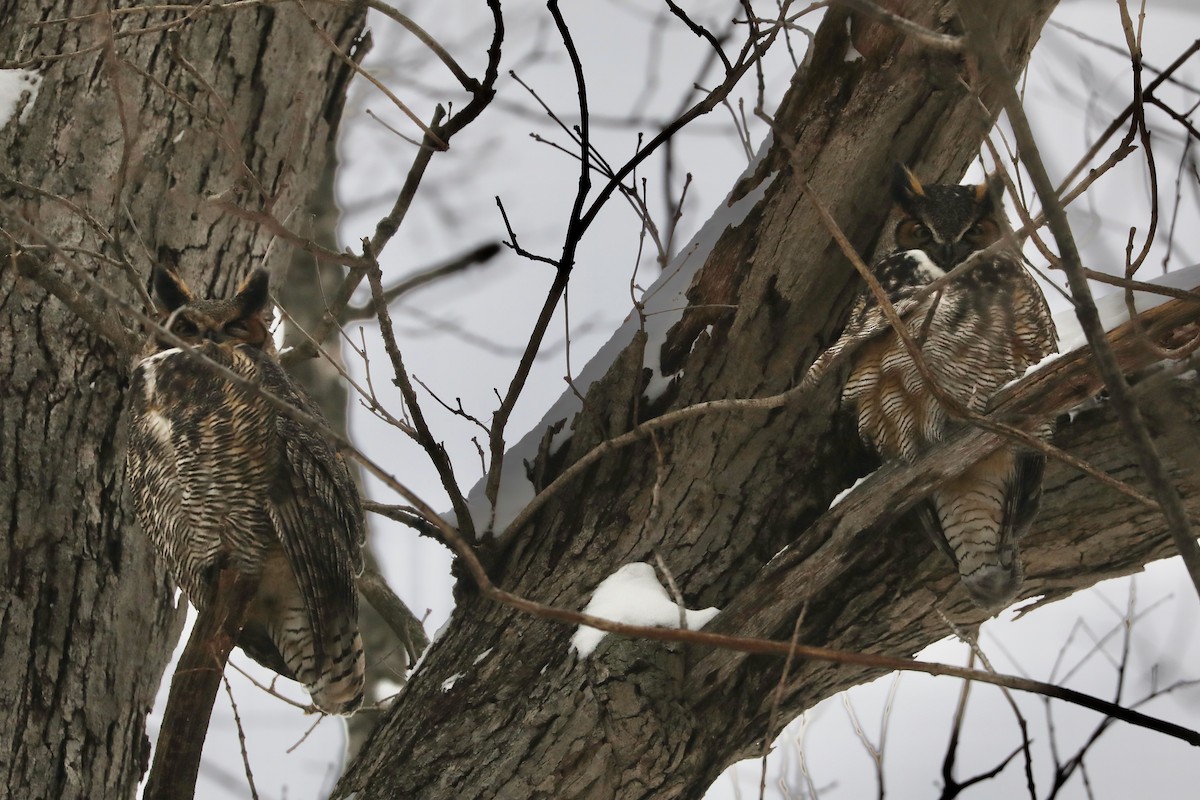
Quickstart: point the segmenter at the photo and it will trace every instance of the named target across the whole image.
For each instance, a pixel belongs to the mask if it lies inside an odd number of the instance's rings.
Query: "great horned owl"
[[[359,496],[346,465],[328,439],[276,410],[260,394],[235,385],[178,348],[153,336],[132,378],[128,474],[138,519],[188,599],[201,610],[211,601],[220,569],[232,568],[261,579],[237,645],[255,661],[304,685],[317,706],[328,713],[351,714],[362,702],[365,660],[357,623],[358,603],[355,578],[362,571],[363,514]],[[227,368],[298,409],[319,418],[321,412],[287,374],[274,356],[274,344],[263,315],[268,303],[268,274],[256,269],[231,299],[201,300],[174,273],[158,267],[153,275],[156,292],[167,313],[165,324],[197,353]]]
[[[973,411],[982,411],[1000,388],[1057,348],[1054,325],[1042,292],[1022,264],[1020,253],[1001,247],[976,255],[1000,239],[1005,224],[998,201],[999,187],[989,181],[977,186],[923,185],[906,169],[899,167],[892,191],[902,216],[895,229],[896,249],[874,265],[874,272],[921,349],[933,377],[944,392]],[[956,565],[963,582],[978,605],[992,610],[1008,603],[1019,589],[1023,577],[1016,541],[1028,530],[1040,502],[1045,456],[1007,444],[939,487],[917,507],[917,517],[934,542]],[[927,387],[899,337],[892,329],[869,291],[861,297],[841,340],[867,341],[857,353],[841,398],[857,408],[859,433],[886,460],[908,460],[945,437],[950,427],[946,410]],[[914,292],[968,260],[973,261],[965,273],[928,297],[915,300]],[[1035,433],[1048,437],[1052,429],[1045,425]]]

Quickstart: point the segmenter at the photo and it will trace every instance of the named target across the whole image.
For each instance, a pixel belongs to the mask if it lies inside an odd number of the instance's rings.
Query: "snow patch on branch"
[[[652,565],[640,561],[624,565],[598,585],[583,613],[625,624],[669,628],[679,628],[681,607],[675,603],[659,581]],[[571,648],[582,658],[588,658],[607,633],[588,626],[580,625],[571,640]],[[719,609],[711,607],[703,610],[683,609],[686,630],[700,629],[719,613]]]
[[[1118,289],[1096,298],[1095,302],[1104,331],[1110,331],[1129,321],[1129,314],[1125,304],[1125,289]],[[1086,339],[1073,310],[1068,310],[1055,315],[1054,320],[1058,332],[1060,352],[1065,353],[1086,345]],[[1145,282],[1160,286],[1183,290],[1191,290],[1200,285],[1200,263],[1167,273],[1158,275]],[[1174,299],[1166,295],[1150,292],[1134,291],[1135,308],[1141,313]]]
[[[849,16],[846,20],[846,31],[848,39],[847,46],[847,51],[844,57],[844,62],[857,62],[864,58],[863,54],[856,49],[853,42],[852,20]]]
[[[708,220],[644,294],[642,311],[647,335],[644,363],[652,372],[646,392],[651,401],[657,398],[679,374],[663,375],[660,361],[662,347],[671,326],[680,319],[688,304],[686,293],[696,274],[708,260],[714,246],[725,231],[740,225],[759,202],[775,178],[773,173],[746,195],[734,202],[727,200]],[[545,429],[562,421],[564,427],[552,438],[551,451],[559,449],[572,435],[574,419],[583,407],[575,391],[567,390],[555,402],[536,426],[505,453],[494,518],[491,505],[485,495],[486,478],[478,482],[468,494],[467,504],[477,532],[501,534],[534,496],[534,488],[528,477],[526,464],[534,464]],[[590,386],[605,375],[611,366],[632,341],[641,324],[639,315],[633,312],[574,379],[573,384],[580,394],[586,394]],[[770,150],[772,138],[769,134],[741,178],[751,176]],[[444,516],[452,526],[458,523],[452,511]]]
[[[35,70],[19,69],[0,69],[0,130],[8,125],[18,108],[25,103],[18,118],[18,123],[25,124],[36,101],[43,79]]]
[[[1086,338],[1073,308],[1053,315],[1058,339],[1058,352],[1049,354],[1028,368],[1021,377],[1008,382],[1006,387],[1031,374],[1043,369],[1061,357],[1077,349],[1087,346]],[[1129,321],[1130,317],[1125,301],[1125,290],[1119,288],[1094,299],[1103,330],[1110,332]],[[1145,282],[1159,286],[1190,291],[1200,285],[1200,264],[1155,276]],[[1173,299],[1167,295],[1152,292],[1134,291],[1134,304],[1138,312],[1145,312]]]
[[[838,493],[830,502],[829,508],[832,508],[838,504],[874,474],[874,471],[857,479],[854,484]]]

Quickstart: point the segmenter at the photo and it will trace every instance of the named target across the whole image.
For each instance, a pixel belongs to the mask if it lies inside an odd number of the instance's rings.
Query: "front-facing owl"
[[[999,186],[922,185],[911,173],[900,167],[894,183],[894,196],[902,216],[895,229],[896,249],[873,266],[875,274],[915,340],[935,381],[943,392],[973,412],[982,412],[1000,388],[1057,349],[1054,326],[1042,292],[1023,265],[1020,254],[1001,244],[982,252],[1000,240],[1004,222],[997,198]],[[1019,589],[1023,577],[1016,541],[1028,530],[1040,501],[1045,456],[1008,443],[941,485],[917,507],[917,518],[939,547],[955,563],[964,584],[978,605],[994,610],[1008,603]],[[860,299],[841,341],[866,341],[856,355],[841,398],[857,408],[859,434],[886,460],[909,460],[945,437],[950,428],[947,411],[926,383],[898,335],[891,328],[873,296],[867,291]],[[970,260],[965,272],[925,298],[914,298],[917,290]],[[1035,432],[1048,437],[1049,426]]]
[[[318,707],[330,713],[350,714],[361,704],[364,678],[363,648],[357,625],[358,602],[355,579],[362,569],[363,516],[359,495],[345,464],[328,438],[277,410],[261,393],[234,384],[180,348],[153,337],[132,378],[128,476],[139,521],[188,599],[201,610],[211,602],[220,570],[231,568],[260,580],[237,645],[257,662],[304,685]],[[179,277],[161,267],[154,272],[155,290],[166,311],[164,326],[189,344],[192,352],[226,368],[306,414],[320,418],[320,412],[278,363],[264,314],[268,304],[268,275],[260,269],[251,274],[232,299],[197,300]]]

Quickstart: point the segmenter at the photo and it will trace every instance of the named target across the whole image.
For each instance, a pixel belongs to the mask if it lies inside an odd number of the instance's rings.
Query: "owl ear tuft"
[[[1005,186],[1002,176],[998,172],[987,176],[984,182],[975,186],[975,201],[980,207],[980,213],[990,213],[1002,202]]]
[[[269,274],[261,268],[253,271],[242,283],[234,300],[241,312],[241,316],[245,317],[260,313],[267,304],[269,299]]]
[[[156,266],[153,271],[153,284],[156,293],[168,313],[193,300],[193,295],[184,281],[176,274],[166,267]]]
[[[925,198],[925,192],[921,183],[911,171],[903,164],[897,163],[894,171],[892,188],[894,199],[903,206],[910,204],[919,198]]]

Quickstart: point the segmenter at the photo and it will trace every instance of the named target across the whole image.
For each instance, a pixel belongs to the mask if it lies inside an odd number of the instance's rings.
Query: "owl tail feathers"
[[[1020,589],[1024,577],[1013,532],[1005,517],[1006,477],[1003,470],[976,469],[956,481],[946,484],[932,495],[932,512],[925,517],[935,542],[954,562],[964,585],[977,605],[989,611],[997,611],[1008,605]]]
[[[363,644],[360,634],[355,630],[352,635],[336,638],[329,642],[329,657],[324,669],[319,671],[314,681],[305,685],[315,705],[328,714],[351,715],[361,707],[364,693],[365,665]]]
[[[962,583],[978,606],[988,611],[999,611],[1011,602],[1022,585],[1024,574],[1015,543],[1004,540],[998,526],[989,519],[969,516],[945,514],[946,507],[941,505],[938,529],[930,532],[939,546],[951,559],[956,566]]]
[[[1001,557],[990,563],[978,565],[970,572],[965,571],[960,561],[959,566],[961,580],[977,605],[989,611],[998,611],[1008,606],[1017,594],[1023,582],[1023,571],[1014,549],[1004,553],[995,554]]]
[[[318,645],[314,639],[312,622],[303,604],[298,603],[277,611],[270,627],[270,639],[273,644],[274,660],[283,662],[283,670],[273,662],[247,651],[262,664],[303,685],[317,708],[328,714],[351,715],[363,704],[365,664],[362,640],[353,617],[334,615],[324,621],[328,629]],[[246,639],[245,629],[242,639]]]

